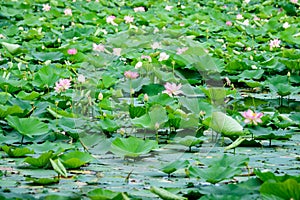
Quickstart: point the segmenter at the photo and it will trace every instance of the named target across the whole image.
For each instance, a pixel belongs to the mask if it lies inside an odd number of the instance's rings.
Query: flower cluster
[[[70,79],[60,79],[59,81],[55,83],[56,86],[54,88],[57,93],[63,92],[64,91],[70,88],[71,84],[71,83]]]

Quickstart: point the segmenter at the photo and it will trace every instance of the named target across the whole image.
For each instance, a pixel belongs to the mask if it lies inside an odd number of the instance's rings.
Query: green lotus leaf
[[[110,151],[114,153],[114,154],[125,157],[132,157],[134,158],[139,156],[145,154],[149,153],[152,149],[158,148],[158,144],[157,141],[149,140],[147,139],[145,140],[134,137],[131,137],[127,138],[116,138],[112,143]]]
[[[162,171],[167,174],[170,174],[178,170],[179,169],[185,168],[190,164],[188,160],[177,160],[175,161],[170,163],[160,169]]]
[[[94,157],[90,155],[90,154],[86,152],[76,151],[71,151],[73,152],[66,153],[60,156],[60,158],[62,161],[62,162],[66,168],[73,169],[78,168],[87,163],[91,162],[94,158]]]
[[[204,169],[202,169],[195,167],[192,166],[188,168],[189,174],[190,176],[199,178],[203,179],[208,182],[214,184],[226,179],[230,179],[239,174],[242,172],[241,169],[232,167],[230,166],[221,166],[215,165]]]
[[[260,190],[260,192],[264,198],[262,199],[300,199],[300,183],[293,179],[287,179],[286,181],[282,182],[264,182],[261,187]]]
[[[5,42],[1,42],[1,43],[8,51],[9,52],[12,54],[14,54],[18,52],[21,48],[21,46],[17,44],[12,44]]]
[[[265,71],[263,69],[259,69],[257,70],[247,70],[243,71],[240,75],[237,76],[240,77],[242,79],[260,79],[264,73]]]
[[[62,54],[64,53],[58,52],[35,52],[31,54],[34,55],[32,56],[38,60],[43,61],[51,60],[54,61],[62,59],[64,55]]]
[[[0,105],[0,118],[3,118],[9,115],[21,113],[23,113],[23,109],[22,109],[17,105],[10,106],[6,105]]]
[[[202,162],[206,165],[210,167],[213,166],[228,167],[226,166],[237,167],[241,167],[245,166],[245,164],[249,162],[249,158],[246,156],[241,155],[229,156],[226,154],[223,155],[223,156],[219,158],[215,158],[203,159]]]
[[[249,128],[249,130],[253,135],[254,139],[259,140],[267,140],[271,139],[280,140],[286,140],[291,138],[294,131],[292,130],[284,130],[282,129],[274,130],[271,128],[270,127],[266,128],[257,126],[258,127],[253,127]]]
[[[204,142],[202,139],[192,136],[188,135],[189,136],[186,136],[182,138],[176,137],[178,138],[174,138],[174,141],[177,143],[188,147],[195,146]]]
[[[9,125],[17,130],[21,135],[30,137],[38,135],[43,135],[49,132],[49,129],[47,124],[43,122],[39,121],[41,120],[37,118],[21,118],[14,116],[10,116],[10,115],[6,117],[6,119]]]
[[[29,181],[33,183],[31,184],[38,185],[49,185],[59,183],[59,181],[60,179],[56,177],[52,178],[38,178],[30,177],[26,177],[26,181]]]
[[[208,119],[203,122],[206,125],[210,127],[215,131],[225,136],[240,136],[245,134],[243,130],[243,128],[236,120],[229,116],[224,113],[220,112],[213,112],[212,116]]]
[[[10,146],[4,145],[6,146],[2,146],[2,150],[6,153],[11,157],[23,157],[27,155],[28,154],[33,154],[34,152],[34,151],[27,148],[26,147],[22,148],[18,148]]]
[[[32,157],[28,157],[23,161],[35,167],[41,168],[47,166],[49,164],[50,160],[51,157],[52,159],[53,153],[52,151],[47,151],[49,152],[46,152],[40,155],[40,156],[36,158]]]
[[[159,105],[155,105],[157,106],[153,106],[151,111],[142,116],[138,118],[135,118],[131,120],[136,126],[140,126],[141,127],[150,129],[155,130],[156,128],[157,122],[160,126],[163,124],[168,121],[168,116],[167,116],[165,108]]]
[[[266,182],[283,182],[289,179],[293,179],[300,183],[300,176],[293,176],[288,174],[280,175],[276,175],[273,173],[269,171],[265,172],[260,171],[262,170],[256,169],[254,171],[255,174],[261,181]]]
[[[66,177],[68,176],[67,173],[66,169],[59,159],[53,160],[50,158],[50,162],[53,168],[58,174],[63,176]]]
[[[98,188],[93,190],[92,190],[87,193],[87,196],[92,200],[123,200],[122,193],[118,192],[113,192],[113,191],[100,188]]]
[[[187,198],[179,196],[168,191],[162,188],[157,187],[155,186],[151,186],[150,191],[157,195],[162,199],[167,200],[187,200]]]
[[[99,122],[101,129],[107,131],[111,133],[119,129],[120,128],[118,124],[118,123],[115,122],[117,121],[107,118],[104,119],[99,121]]]
[[[40,96],[41,94],[38,92],[33,91],[29,93],[22,91],[21,91],[17,94],[17,98],[19,98],[23,100],[33,100]]]

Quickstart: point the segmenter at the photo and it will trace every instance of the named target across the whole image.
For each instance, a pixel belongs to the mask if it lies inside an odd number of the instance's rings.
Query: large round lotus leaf
[[[229,136],[237,136],[244,135],[243,127],[234,119],[231,117],[221,112],[213,112],[210,120],[206,121],[205,123],[215,131],[222,134],[222,135]]]
[[[147,154],[149,152],[153,149],[157,148],[158,146],[157,142],[152,140],[145,140],[134,137],[131,137],[127,138],[116,138],[112,143],[111,148],[111,152],[112,152],[117,155],[122,156],[133,157],[137,157],[143,154]]]
[[[6,119],[9,125],[17,130],[20,134],[31,137],[35,135],[42,135],[48,133],[49,129],[47,124],[43,122],[42,122],[37,118],[20,118],[16,116],[7,116]]]

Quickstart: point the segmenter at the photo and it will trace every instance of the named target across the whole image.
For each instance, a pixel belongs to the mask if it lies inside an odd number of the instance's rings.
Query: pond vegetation
[[[277,199],[300,199],[300,137],[299,133],[300,115],[300,73],[300,34],[299,19],[300,5],[297,0],[191,1],[149,1],[55,0],[30,0],[18,1],[0,0],[0,145],[0,199],[115,199]]]

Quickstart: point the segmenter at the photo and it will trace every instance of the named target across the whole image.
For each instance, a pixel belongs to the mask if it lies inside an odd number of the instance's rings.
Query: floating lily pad
[[[17,105],[10,106],[6,105],[0,105],[0,118],[3,118],[9,115],[15,114],[22,113],[25,111],[22,109]]]
[[[153,106],[151,111],[142,116],[138,118],[135,118],[131,120],[135,125],[141,127],[155,130],[157,125],[157,124],[161,126],[163,124],[168,121],[168,117],[167,116],[166,111],[162,106],[156,105],[157,106]]]
[[[273,130],[273,129],[269,127],[267,128],[257,126],[255,127],[249,128],[249,130],[253,135],[254,139],[259,140],[269,140],[270,142],[269,146],[270,144],[271,146],[271,140],[287,140],[291,138],[294,131],[292,130],[281,130],[283,129]]]
[[[26,181],[29,181],[33,183],[31,184],[38,185],[49,185],[59,183],[59,178],[55,177],[56,178],[38,178],[30,177],[26,177]]]
[[[226,179],[230,179],[239,174],[242,172],[241,169],[232,167],[230,166],[222,166],[214,165],[216,166],[211,166],[207,168],[203,169],[200,169],[196,167],[191,166],[188,170],[190,176],[199,178],[203,179],[208,182],[214,184]]]
[[[39,118],[21,118],[14,116],[7,116],[6,119],[7,120],[9,125],[17,130],[21,135],[31,137],[37,135],[43,135],[49,132],[49,129],[47,124],[43,122],[41,122]]]
[[[134,157],[132,158],[138,157],[141,155],[149,153],[152,150],[159,147],[158,146],[157,141],[149,140],[147,139],[145,140],[134,137],[131,137],[127,138],[117,138],[113,141],[111,146],[111,150],[114,154],[125,157]]]
[[[122,194],[119,192],[114,192],[110,190],[106,190],[101,188],[97,188],[99,189],[95,189],[88,192],[87,195],[90,199],[95,200],[123,200]]]
[[[160,170],[169,175],[174,172],[178,170],[179,169],[185,168],[190,164],[189,161],[185,160],[184,161],[182,160],[177,160],[173,162],[168,164],[160,169]]]
[[[267,182],[263,183],[260,189],[260,191],[264,199],[300,199],[300,183],[293,179],[287,179],[286,181],[282,182],[276,182],[278,183],[271,182]]]
[[[23,157],[27,155],[28,154],[33,154],[34,152],[34,151],[29,149],[25,147],[21,148],[9,146],[5,145],[6,146],[2,146],[2,150],[6,153],[11,157]]]
[[[191,148],[193,146],[195,146],[203,143],[204,141],[203,139],[188,135],[189,136],[182,137],[184,138],[180,138],[178,137],[174,138],[174,142],[185,146]],[[190,148],[189,150],[191,150]]]
[[[81,167],[81,166],[90,162],[94,159],[94,157],[90,155],[90,154],[86,152],[77,151],[74,151],[61,155],[60,158],[61,159],[63,164],[66,168],[73,169]]]
[[[50,162],[50,158],[52,158],[53,154],[53,152],[51,151],[47,152],[46,152],[42,154],[37,158],[32,157],[28,157],[23,161],[35,167],[41,168],[47,166]]]

